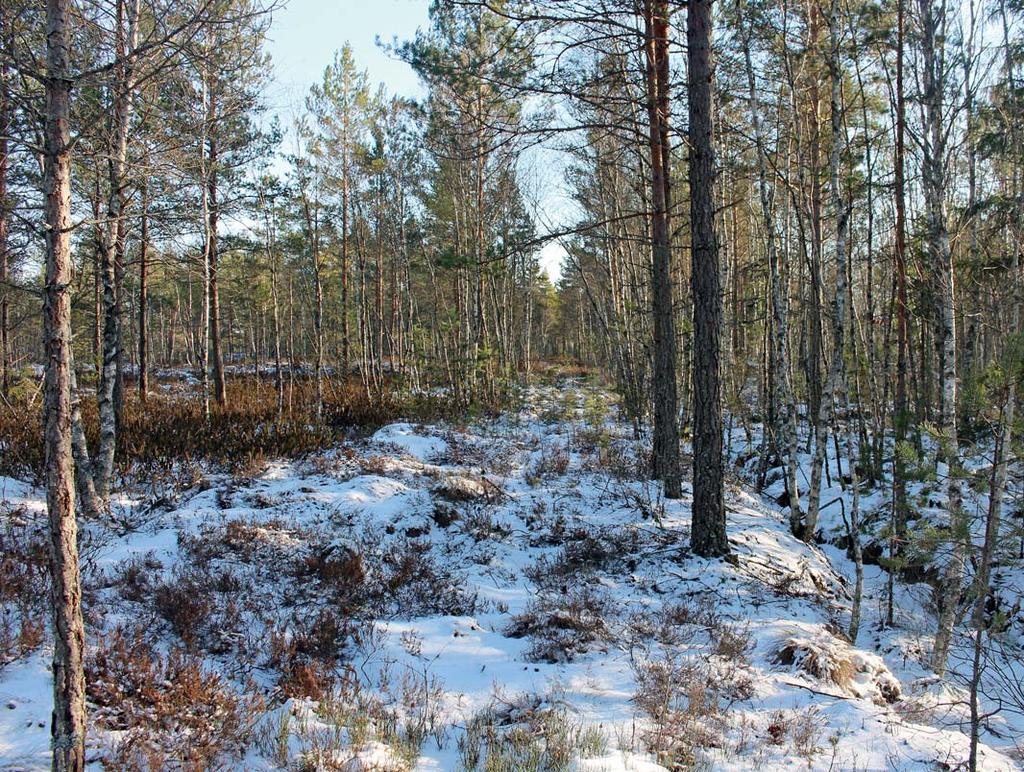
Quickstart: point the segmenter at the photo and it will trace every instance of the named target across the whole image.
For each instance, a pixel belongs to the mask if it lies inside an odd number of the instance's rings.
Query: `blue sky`
[[[270,48],[275,74],[275,81],[268,96],[274,109],[286,116],[291,109],[299,107],[310,86],[321,78],[324,69],[332,60],[335,52],[349,41],[359,67],[368,71],[371,86],[383,81],[390,92],[417,97],[422,93],[411,67],[390,57],[375,42],[377,35],[386,43],[394,37],[403,40],[411,38],[418,28],[428,24],[429,0],[288,0],[287,5],[274,14],[270,32]]]
[[[274,74],[267,96],[272,111],[280,116],[283,126],[289,126],[293,117],[301,112],[304,99],[311,85],[321,79],[324,69],[333,59],[335,52],[348,42],[352,47],[357,66],[367,71],[371,88],[383,82],[389,92],[411,97],[422,97],[424,93],[414,72],[408,65],[391,57],[375,42],[379,36],[383,42],[411,39],[419,27],[427,27],[429,0],[287,0],[287,5],[274,14],[269,35]],[[543,231],[553,220],[557,222],[564,207],[556,191],[560,181],[560,170],[555,172],[550,158],[536,157],[530,160],[538,178],[529,183],[538,209],[538,228]],[[549,243],[540,253],[541,264],[551,277],[557,278],[564,249],[555,243]]]

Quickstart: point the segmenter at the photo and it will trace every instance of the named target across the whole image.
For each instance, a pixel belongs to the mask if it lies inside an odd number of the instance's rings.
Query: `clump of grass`
[[[814,679],[837,687],[844,692],[858,696],[870,697],[880,704],[890,704],[900,699],[902,695],[901,685],[879,656],[857,650],[825,630],[812,637],[792,635],[777,642],[772,659],[775,664],[799,671]]]
[[[554,697],[526,694],[510,698],[496,698],[492,704],[472,717],[457,741],[461,769],[467,772],[561,772],[572,768],[573,760],[604,755],[609,745],[602,728],[578,722]]]
[[[361,758],[352,768],[365,768],[358,763],[373,764],[372,769],[391,770],[408,770],[414,767],[425,742],[433,737],[439,748],[446,742],[448,727],[442,715],[443,685],[428,673],[407,670],[400,678],[393,678],[389,668],[385,668],[373,690],[356,678],[353,670],[347,668],[314,703],[290,702],[261,719],[255,738],[256,745],[264,756],[273,760],[284,769],[338,769]],[[372,763],[364,760],[369,756],[373,757]]]

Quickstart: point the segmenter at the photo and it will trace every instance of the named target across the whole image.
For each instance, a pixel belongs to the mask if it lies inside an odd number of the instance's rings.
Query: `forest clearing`
[[[735,770],[1024,770],[1024,480],[1018,388],[1024,375],[1021,297],[1024,149],[1021,127],[1024,7],[1014,0],[435,0],[4,0],[0,6],[0,770],[342,770],[505,772]]]

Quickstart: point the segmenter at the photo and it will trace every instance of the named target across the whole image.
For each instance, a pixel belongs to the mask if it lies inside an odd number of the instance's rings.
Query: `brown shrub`
[[[105,766],[121,769],[146,769],[182,766],[195,769],[220,768],[227,757],[240,757],[248,746],[255,721],[263,707],[263,701],[251,684],[245,692],[236,691],[217,674],[203,670],[200,659],[180,649],[173,649],[165,657],[151,647],[139,630],[128,632],[120,629],[100,640],[86,662],[88,698],[96,707],[91,716],[103,728],[122,731],[126,734],[104,760]]]
[[[390,542],[380,551],[369,555],[373,563],[368,573],[370,606],[380,613],[401,614],[405,618],[437,614],[461,616],[478,614],[484,607],[475,589],[471,589],[464,576],[445,562],[437,559],[428,542],[409,538]]]
[[[512,638],[531,637],[531,646],[526,653],[527,660],[553,663],[571,661],[574,657],[585,652],[595,643],[608,641],[610,637],[608,622],[614,612],[609,596],[590,587],[585,586],[580,588],[571,588],[564,596],[560,593],[546,593],[530,603],[523,613],[514,616],[505,634]]]
[[[312,577],[342,608],[353,609],[363,602],[366,573],[363,555],[353,550],[330,544],[320,548],[316,548],[301,560],[297,573],[301,576]]]
[[[320,701],[330,696],[336,682],[336,677],[332,666],[328,663],[317,660],[307,660],[291,659],[286,664],[278,680],[278,688],[282,697],[286,699],[291,698],[308,699]]]
[[[226,407],[212,406],[212,414],[207,418],[202,400],[195,392],[153,393],[143,405],[134,389],[125,389],[125,405],[117,439],[118,473],[139,477],[164,476],[202,461],[247,477],[258,472],[267,457],[301,458],[332,446],[353,431],[368,432],[397,420],[437,420],[453,416],[454,405],[441,397],[422,395],[402,398],[391,393],[370,397],[358,380],[327,382],[322,416],[316,416],[315,386],[309,378],[295,381],[289,401],[292,410],[279,417],[275,392],[270,383],[250,377],[228,378]],[[0,437],[5,438],[0,453],[0,474],[42,483],[44,452],[39,401],[13,401],[9,409],[0,410]],[[92,448],[98,439],[98,421],[95,400],[86,398],[81,400],[84,429]]]
[[[49,582],[48,577],[48,548],[43,531],[34,527],[28,513],[21,511],[0,511],[0,667],[24,656],[36,649],[43,641],[45,631]]]
[[[153,592],[153,603],[158,614],[170,623],[172,629],[187,646],[192,647],[201,639],[209,626],[209,622],[214,610],[212,582],[207,582],[196,576],[185,572],[178,572],[169,581],[159,582]]]

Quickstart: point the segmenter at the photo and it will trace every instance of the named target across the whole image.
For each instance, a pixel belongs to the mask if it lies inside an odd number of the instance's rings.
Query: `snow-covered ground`
[[[810,547],[789,534],[786,512],[736,479],[727,489],[728,529],[735,560],[709,562],[689,554],[690,499],[663,501],[657,485],[642,481],[642,447],[614,417],[613,398],[596,388],[571,383],[528,390],[521,411],[462,427],[397,424],[313,459],[276,461],[248,480],[211,475],[202,484],[157,500],[125,494],[110,523],[82,526],[91,671],[103,684],[91,707],[90,759],[168,759],[222,735],[225,714],[243,722],[244,748],[226,743],[213,765],[251,769],[277,768],[457,770],[578,769],[582,770],[737,769],[956,769],[968,757],[967,710],[961,686],[936,682],[925,665],[933,624],[924,587],[898,587],[896,628],[883,626],[886,574],[866,565],[864,620],[856,647],[846,642],[853,568],[842,549]],[[46,644],[0,668],[0,769],[48,768],[50,684]],[[134,716],[148,722],[177,696],[187,704],[187,667],[157,669],[157,697],[134,686],[122,663],[150,660],[132,641],[167,664],[178,652],[241,701],[202,712],[189,705],[146,735],[131,729]],[[990,770],[1019,769],[1024,725],[1008,702],[986,722],[979,767]],[[16,481],[0,479],[6,545],[41,533],[45,525],[42,493]],[[1010,648],[991,655],[1011,674],[1021,658]],[[865,513],[880,506],[885,494],[865,492]],[[140,702],[131,712],[110,695]],[[837,483],[822,500],[846,496]]]

